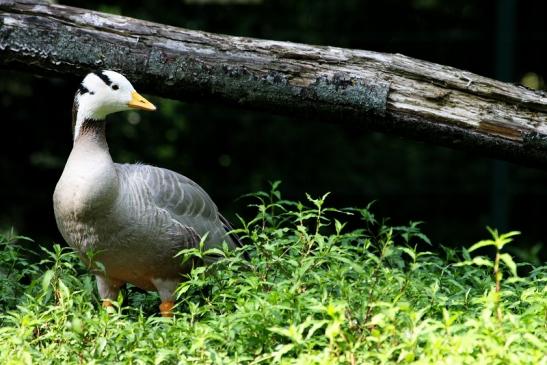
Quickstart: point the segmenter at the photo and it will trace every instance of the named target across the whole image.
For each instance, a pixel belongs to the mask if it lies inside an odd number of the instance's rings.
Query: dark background
[[[436,244],[467,246],[486,236],[485,225],[507,230],[521,230],[524,234],[518,239],[521,258],[536,261],[546,239],[547,172],[485,158],[474,153],[443,148],[364,130],[336,121],[321,123],[231,108],[213,104],[191,104],[150,96],[159,109],[156,113],[123,113],[111,117],[107,133],[114,161],[123,162],[140,161],[173,169],[192,178],[205,188],[227,216],[250,214],[243,201],[235,200],[241,195],[268,187],[268,181],[281,180],[284,197],[303,200],[305,191],[315,196],[331,191],[330,204],[337,206],[363,206],[376,199],[373,211],[399,225],[418,220],[424,221],[423,229]],[[471,71],[485,76],[545,89],[543,79],[547,74],[547,63],[542,55],[547,43],[546,1],[415,0],[411,1],[317,0],[252,1],[208,0],[166,1],[106,1],[67,1],[62,4],[109,12],[187,28],[243,36],[398,53]],[[63,242],[54,223],[51,196],[71,147],[71,106],[77,82],[0,70],[1,141],[0,146],[0,231],[14,227],[17,232],[34,238],[40,243]]]

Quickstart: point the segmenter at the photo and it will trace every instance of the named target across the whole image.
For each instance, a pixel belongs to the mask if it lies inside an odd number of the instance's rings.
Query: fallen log
[[[38,74],[80,78],[90,70],[111,69],[122,72],[145,92],[175,99],[219,102],[309,119],[358,124],[364,127],[443,145],[474,151],[528,165],[547,167],[547,93],[497,81],[455,68],[415,59],[403,55],[230,36],[184,29],[125,17],[71,7],[27,0],[0,0],[0,68],[22,70]]]

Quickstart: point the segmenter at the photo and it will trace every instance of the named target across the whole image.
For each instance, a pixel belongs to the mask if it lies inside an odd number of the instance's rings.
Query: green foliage
[[[210,254],[221,258],[207,267],[195,267],[178,289],[178,303],[175,319],[159,318],[151,295],[130,293],[130,305],[124,306],[121,299],[110,314],[101,309],[92,278],[72,252],[56,246],[39,265],[33,265],[21,255],[23,243],[16,244],[13,237],[0,236],[0,268],[3,294],[0,303],[7,311],[0,315],[0,364],[37,363],[236,364],[284,364],[447,363],[540,364],[546,361],[547,267],[520,266],[521,277],[516,278],[517,266],[501,249],[514,237],[515,232],[500,235],[491,229],[493,240],[482,241],[461,252],[446,249],[446,259],[417,247],[431,244],[414,221],[406,227],[392,227],[378,221],[370,209],[332,209],[325,204],[328,195],[299,202],[283,201],[276,182],[270,191],[253,194],[257,216],[249,221],[241,220],[241,228],[235,231],[249,244],[238,251],[193,249],[179,253],[182,260],[206,260]],[[491,276],[496,260],[471,258],[469,252],[487,245],[495,245],[499,261],[513,276],[505,281],[500,275],[501,290],[496,289],[497,275]],[[20,284],[24,276],[32,276],[31,285]]]
[[[38,274],[37,266],[30,263],[25,255],[31,252],[20,245],[14,244],[18,241],[32,241],[31,239],[21,236],[17,236],[12,230],[5,233],[0,233],[0,312],[4,312],[9,308],[13,308],[17,303],[20,296],[24,295],[26,287],[23,283],[30,278]]]

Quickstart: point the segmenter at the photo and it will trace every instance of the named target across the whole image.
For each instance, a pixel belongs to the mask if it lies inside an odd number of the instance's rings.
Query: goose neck
[[[76,127],[74,133],[74,146],[81,144],[92,144],[102,149],[108,150],[108,145],[106,140],[105,131],[105,120],[100,120],[90,119],[86,118],[80,122],[78,120],[76,123]]]

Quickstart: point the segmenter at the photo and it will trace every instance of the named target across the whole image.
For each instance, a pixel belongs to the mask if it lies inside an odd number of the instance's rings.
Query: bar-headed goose
[[[190,269],[190,264],[181,265],[181,258],[173,258],[181,249],[195,247],[205,236],[205,248],[220,247],[225,241],[231,249],[240,243],[236,237],[228,235],[229,224],[219,213],[215,204],[203,189],[187,177],[166,169],[140,164],[116,164],[111,158],[105,136],[105,119],[108,114],[130,109],[155,110],[155,106],[137,93],[129,81],[122,75],[111,70],[87,74],[75,95],[73,111],[73,147],[53,196],[55,216],[59,230],[66,241],[90,267],[96,277],[99,293],[105,306],[109,306],[116,299],[121,286],[127,282],[146,290],[157,290],[161,298],[160,312],[164,315],[170,315],[174,302],[173,294],[184,273]]]

